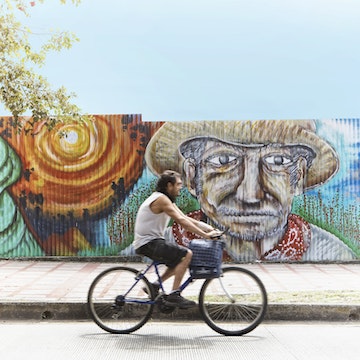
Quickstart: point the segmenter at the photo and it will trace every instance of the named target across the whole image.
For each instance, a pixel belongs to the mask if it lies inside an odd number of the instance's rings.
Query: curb
[[[86,303],[73,302],[59,303],[24,302],[8,303],[0,303],[0,320],[52,320],[56,321],[77,320],[91,320],[90,316],[88,312]],[[269,304],[265,318],[266,321],[360,321],[360,305],[334,305],[290,304]],[[198,307],[191,309],[184,310],[178,309],[170,314],[163,314],[155,307],[152,318],[155,320],[180,321],[189,320],[198,320],[202,319]]]

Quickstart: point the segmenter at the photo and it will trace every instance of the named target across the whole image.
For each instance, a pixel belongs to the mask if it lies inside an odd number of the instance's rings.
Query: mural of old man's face
[[[204,212],[214,223],[217,227],[228,229],[228,233],[238,239],[254,242],[258,240],[267,241],[274,238],[283,236],[294,195],[302,193],[307,164],[311,164],[314,155],[311,149],[301,146],[282,146],[273,144],[253,146],[244,146],[225,142],[212,138],[201,137],[181,144],[180,151],[186,158],[184,165],[185,174],[189,181],[189,189],[198,199]]]
[[[294,197],[302,194],[306,190],[320,186],[331,179],[338,172],[339,162],[337,154],[331,145],[317,135],[314,121],[211,121],[188,123],[166,123],[152,138],[147,149],[146,159],[149,166],[155,173],[160,173],[166,166],[182,172],[189,192],[198,200],[201,212],[215,226],[227,231],[228,237],[228,251],[234,259],[246,258],[299,260],[308,257],[313,259],[317,257],[320,248],[332,247],[345,258],[353,258],[354,254],[339,239],[307,222],[299,216],[291,213]]]

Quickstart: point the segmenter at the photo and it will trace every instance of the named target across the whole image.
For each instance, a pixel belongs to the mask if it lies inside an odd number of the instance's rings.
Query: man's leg
[[[162,283],[168,279],[172,276],[175,275],[175,277],[172,290],[177,290],[180,286],[185,273],[191,261],[192,255],[192,251],[188,250],[185,256],[179,264],[178,264],[173,268],[167,268],[163,274],[161,276]]]
[[[187,269],[191,261],[192,253],[189,249],[186,254],[182,259],[180,263],[177,264],[173,270],[175,276],[173,284],[173,291],[166,297],[165,301],[165,305],[169,306],[178,307],[184,309],[191,307],[196,306],[196,301],[188,300],[182,297],[179,289],[181,285],[182,280]]]
[[[185,273],[188,268],[191,261],[192,255],[192,251],[188,250],[186,255],[178,265],[173,269],[175,277],[174,279],[173,286],[173,290],[177,290],[180,286]]]
[[[175,268],[166,268],[165,272],[161,275],[161,281],[164,282],[168,279],[173,276],[175,272]]]

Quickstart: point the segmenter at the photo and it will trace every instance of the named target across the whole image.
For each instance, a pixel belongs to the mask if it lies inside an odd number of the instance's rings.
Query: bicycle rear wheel
[[[125,267],[115,267],[106,270],[99,274],[94,280],[89,288],[87,302],[89,312],[91,317],[100,328],[111,333],[124,334],[130,333],[142,327],[149,319],[153,311],[154,304],[150,301],[154,296],[153,289],[146,277],[137,278],[139,273],[136,269]]]
[[[209,279],[204,282],[199,295],[199,308],[205,322],[215,331],[224,335],[243,335],[255,329],[263,320],[266,312],[267,304],[267,294],[264,286],[259,278],[253,273],[247,269],[236,267],[225,267],[220,278]]]

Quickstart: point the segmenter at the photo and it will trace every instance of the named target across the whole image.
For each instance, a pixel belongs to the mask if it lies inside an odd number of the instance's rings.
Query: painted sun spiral
[[[71,215],[78,218],[86,214],[91,216],[102,212],[109,208],[121,191],[126,194],[137,181],[142,172],[144,151],[147,141],[160,124],[142,123],[140,115],[104,115],[79,123],[73,123],[59,124],[54,131],[48,131],[44,124],[39,124],[36,128],[36,136],[20,134],[13,143],[22,160],[24,174],[21,180],[12,187],[13,194],[25,203],[28,209],[40,208],[43,215]],[[66,136],[59,136],[59,132],[65,132]]]

